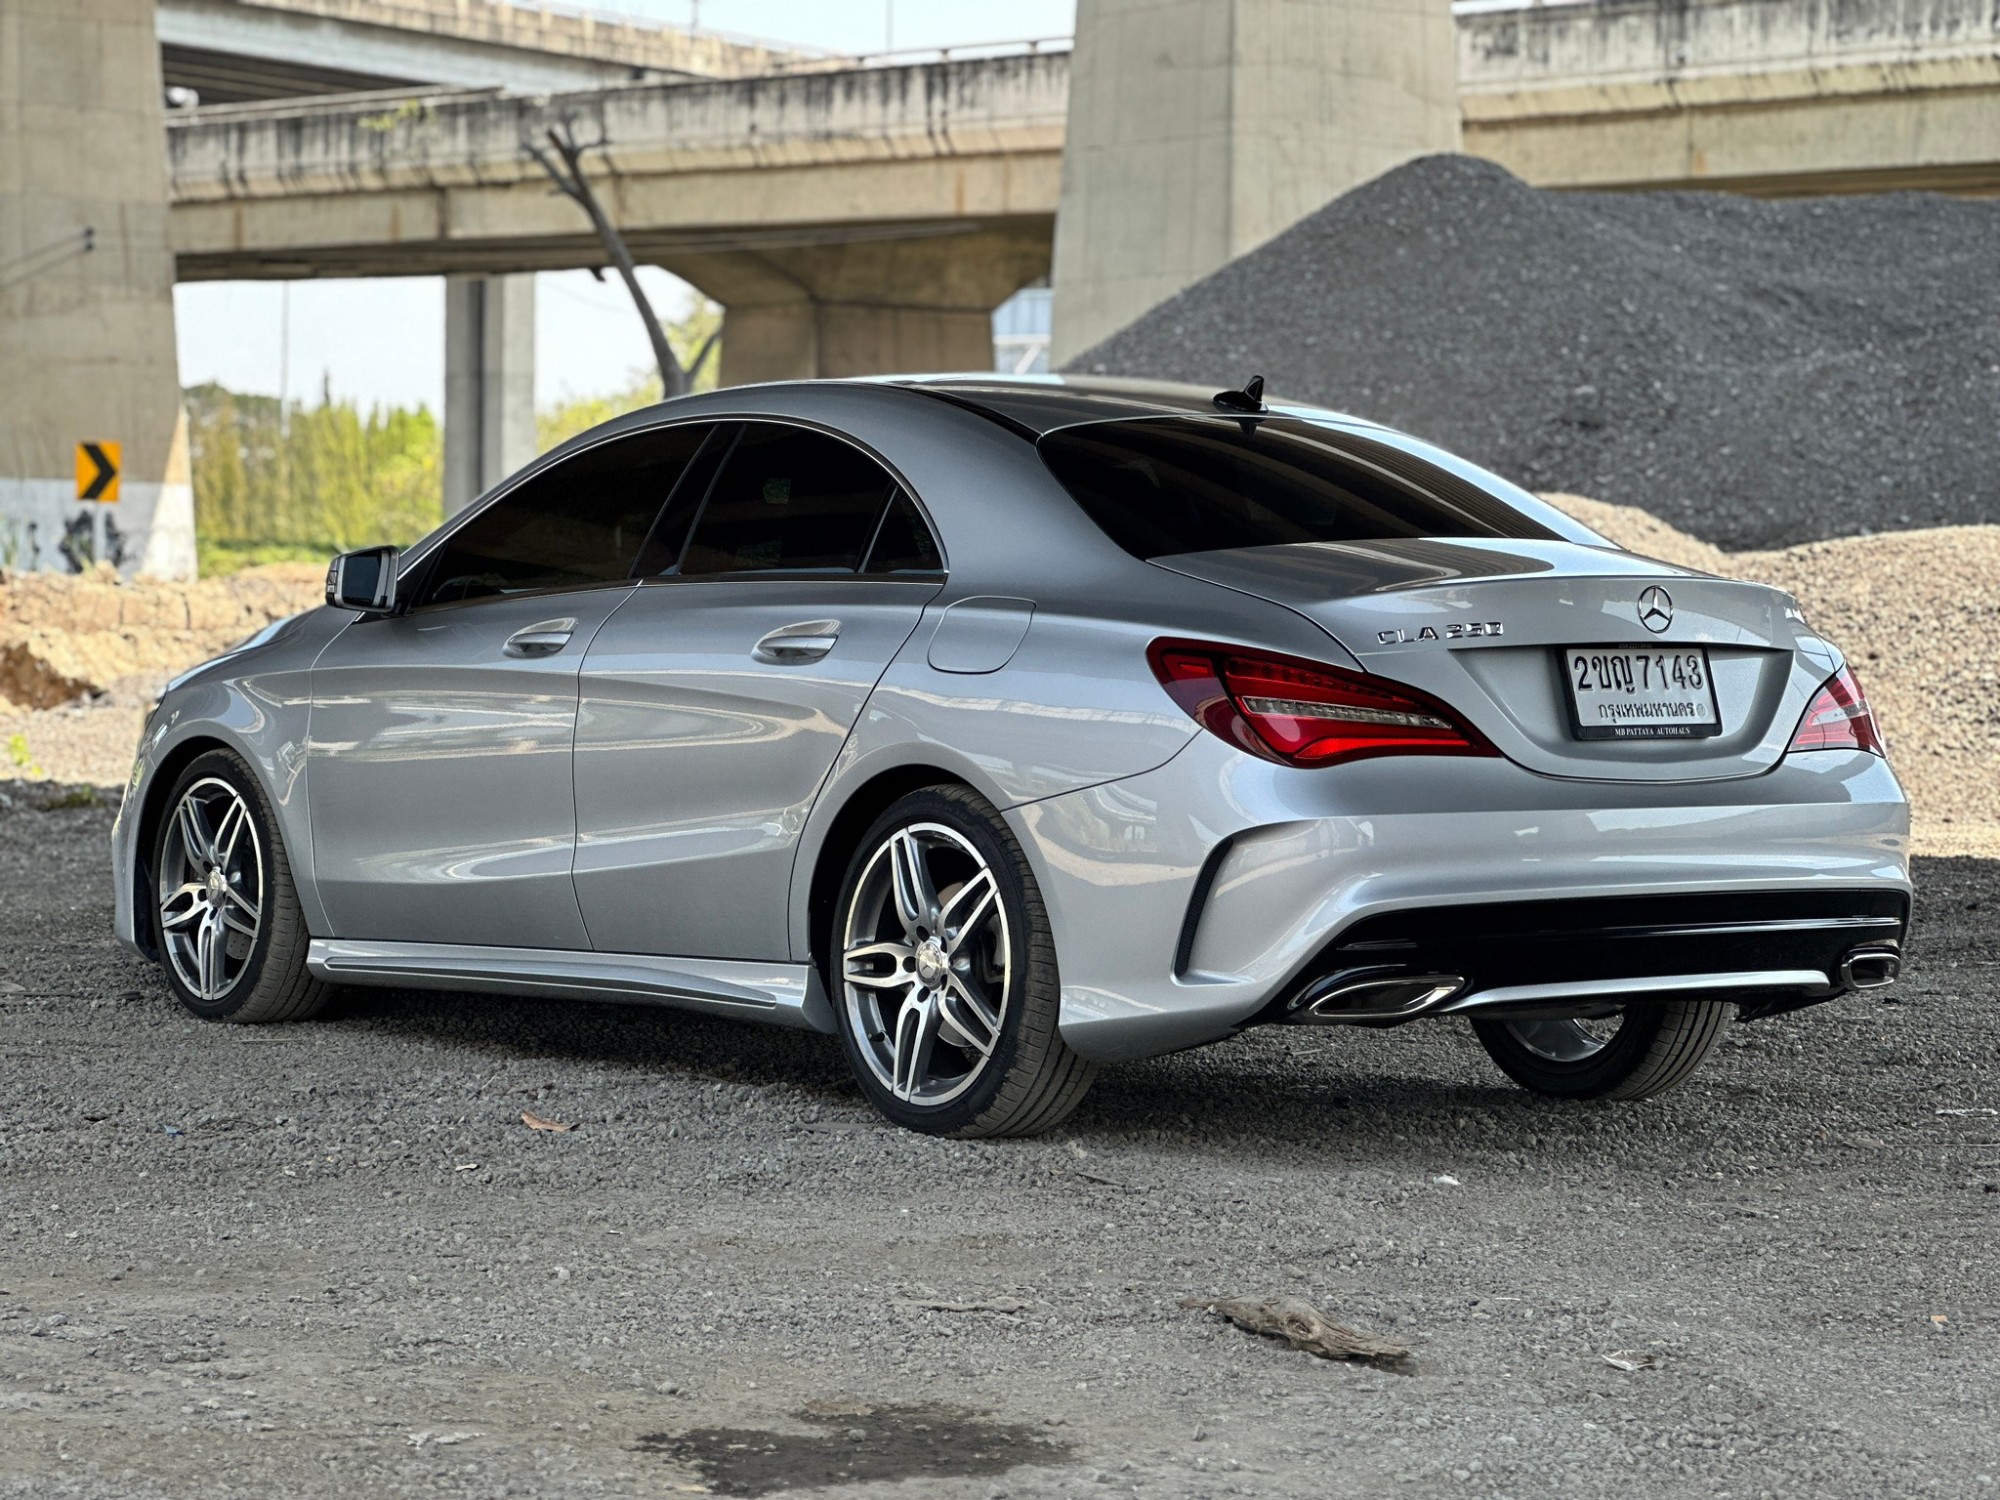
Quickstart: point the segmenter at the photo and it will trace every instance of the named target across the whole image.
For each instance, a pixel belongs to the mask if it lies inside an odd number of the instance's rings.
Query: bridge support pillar
[[[1079,0],[1055,254],[1053,361],[1068,361],[1230,260],[1255,248],[1339,194],[1417,155],[1459,148],[1455,25],[1449,0]]]
[[[675,259],[666,268],[701,288],[725,306],[721,382],[727,386],[768,380],[993,368],[991,311],[1015,291],[1048,271],[1048,226],[992,226],[965,221],[922,236]]]
[[[182,578],[195,572],[194,511],[175,345],[160,70],[152,0],[0,0],[0,566],[75,572],[108,561],[124,571]]]
[[[447,516],[458,513],[499,481],[531,460],[537,453],[534,402],[534,337],[535,291],[533,274],[500,276],[450,276],[446,278],[446,367],[444,429],[444,509]]]
[[[732,385],[772,380],[905,372],[985,370],[992,366],[991,310],[862,305],[801,299],[789,302],[727,306],[721,384]],[[995,297],[996,308],[1009,293]]]

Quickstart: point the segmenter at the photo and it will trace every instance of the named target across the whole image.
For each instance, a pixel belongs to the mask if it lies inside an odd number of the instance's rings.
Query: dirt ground
[[[884,1128],[864,1109],[832,1040],[641,1008],[358,992],[317,1023],[255,1030],[197,1023],[110,936],[105,806],[36,811],[16,800],[0,827],[0,1497],[655,1496],[694,1493],[933,1497],[1176,1496],[2000,1496],[2000,1016],[1993,1001],[2000,863],[1922,860],[1920,916],[1906,981],[1890,994],[1740,1028],[1686,1089],[1642,1106],[1556,1105],[1509,1088],[1455,1022],[1376,1032],[1269,1029],[1221,1046],[1107,1072],[1070,1126],[1032,1143],[949,1143]],[[1183,1297],[1282,1293],[1416,1349],[1409,1373],[1312,1361],[1176,1305]],[[1655,1354],[1659,1366],[1626,1373],[1604,1359],[1619,1350]],[[524,1109],[575,1129],[531,1131]]]

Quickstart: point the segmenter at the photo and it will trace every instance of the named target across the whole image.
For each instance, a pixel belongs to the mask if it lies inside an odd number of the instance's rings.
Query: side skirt
[[[315,938],[308,947],[307,968],[316,977],[334,984],[440,989],[660,1005],[829,1033],[837,1031],[835,1018],[816,971],[810,965],[533,949]]]

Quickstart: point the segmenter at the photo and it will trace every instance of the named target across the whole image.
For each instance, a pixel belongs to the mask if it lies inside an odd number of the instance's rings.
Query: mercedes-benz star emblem
[[[1652,633],[1661,633],[1668,629],[1672,623],[1674,610],[1672,598],[1663,587],[1651,586],[1642,592],[1638,600],[1638,619]]]

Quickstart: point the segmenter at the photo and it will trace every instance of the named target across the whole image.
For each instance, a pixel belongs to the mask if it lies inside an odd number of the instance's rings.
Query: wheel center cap
[[[948,962],[941,945],[936,938],[926,938],[917,947],[915,953],[916,972],[920,981],[928,986],[935,987],[942,983],[948,969]]]
[[[224,892],[225,880],[221,870],[217,868],[210,871],[207,877],[206,884],[211,898],[219,899]]]

